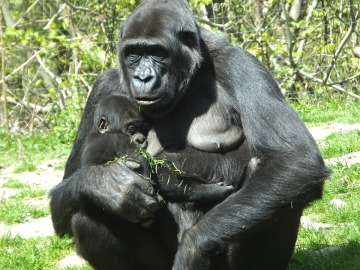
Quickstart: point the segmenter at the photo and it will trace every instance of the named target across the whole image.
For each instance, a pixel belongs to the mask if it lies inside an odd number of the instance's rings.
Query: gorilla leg
[[[229,269],[263,270],[263,269],[272,270],[279,270],[286,269],[287,266],[293,251],[296,240],[302,211],[300,210],[294,210],[269,224],[266,228],[257,234],[251,235],[230,245],[228,249],[228,257]]]
[[[118,269],[135,270],[141,269],[146,270],[154,270],[152,269],[167,270],[171,268],[175,251],[175,248],[168,248],[164,243],[162,235],[158,234],[158,229],[155,224],[150,228],[145,228],[138,224],[131,223],[118,219],[113,216],[96,213],[93,211],[81,211],[73,216],[72,221],[72,225],[76,242],[76,248],[78,253],[92,265],[95,269],[104,270],[114,270]]]

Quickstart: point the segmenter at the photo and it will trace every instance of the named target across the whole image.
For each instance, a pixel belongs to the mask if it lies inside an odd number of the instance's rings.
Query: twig
[[[9,125],[8,116],[7,101],[7,97],[6,92],[7,86],[5,80],[6,79],[2,79],[2,92],[3,106],[4,122],[5,128],[7,135],[9,132]],[[1,77],[5,78],[5,46],[3,38],[3,34],[2,21],[3,14],[1,8],[0,9],[0,30],[1,58]]]
[[[50,45],[47,47],[40,50],[36,52],[30,57],[21,65],[17,68],[12,71],[11,73],[1,80],[0,81],[1,84],[4,81],[8,80],[8,79],[19,71],[21,70],[32,61],[33,61],[34,58],[36,58],[36,56],[45,50],[56,45],[55,43],[51,45]]]
[[[45,64],[42,60],[38,55],[37,53],[35,56],[40,65],[49,76],[56,81],[57,84],[60,85],[62,83],[61,78],[57,76],[47,68]]]
[[[51,104],[44,105],[46,106],[41,106],[34,104],[30,103],[26,104],[21,100],[19,98],[15,98],[8,96],[7,98],[7,102],[10,104],[16,105],[20,105],[24,108],[31,113],[34,111],[36,115],[40,113],[45,114],[50,112],[54,109],[53,108]],[[0,98],[0,101],[3,101],[3,98]]]
[[[303,75],[303,76],[308,78],[316,82],[318,82],[325,85],[326,86],[330,87],[345,93],[355,98],[360,99],[360,96],[351,92],[350,92],[343,88],[337,85],[333,85],[329,80],[329,83],[323,83],[325,82],[321,79],[316,77],[301,70],[298,71]]]
[[[296,69],[297,67],[296,63],[294,61],[292,53],[293,53],[293,48],[294,44],[293,39],[293,34],[290,29],[290,20],[289,15],[286,9],[285,4],[283,0],[281,0],[281,6],[283,13],[285,17],[286,25],[285,23],[286,30],[286,34],[288,41],[288,51],[290,64],[292,68]]]
[[[210,21],[203,18],[196,16],[198,17],[195,17],[196,20],[200,22],[208,25],[212,27],[218,27],[216,28],[227,29],[225,28],[229,27],[230,23],[229,22],[225,24],[222,24],[214,23]]]
[[[15,28],[20,22],[25,15],[30,12],[35,5],[39,3],[38,2],[41,0],[36,0],[21,16],[18,20],[12,27],[14,27]]]
[[[72,4],[65,0],[62,1],[71,8],[75,10],[86,11],[86,12],[90,11],[90,9],[81,7],[78,7]]]
[[[87,86],[88,92],[89,93],[90,93],[92,89],[88,82],[82,77],[80,77],[81,82],[85,85],[86,88]]]
[[[341,52],[344,46],[352,34],[355,30],[356,26],[356,20],[359,14],[359,12],[358,11],[356,16],[354,13],[353,6],[353,2],[354,1],[350,0],[350,11],[352,20],[350,24],[350,26],[347,32],[341,42],[340,42],[338,47],[334,54],[329,66],[328,67],[325,72],[323,80],[323,84],[327,84],[327,82],[330,76],[331,71],[332,71]]]
[[[311,19],[313,10],[315,9],[318,3],[318,0],[314,0],[310,6],[308,10],[308,13],[305,20],[306,24],[305,25],[305,31],[308,29],[310,20]],[[304,35],[304,38],[300,41],[299,46],[297,52],[296,61],[298,62],[300,59],[300,57],[306,43],[307,37],[306,39],[306,35]]]
[[[47,30],[51,27],[50,26],[55,19],[55,18],[60,17],[58,16],[62,13],[63,9],[68,5],[64,4],[59,8],[59,9],[55,15],[51,18],[47,24],[43,29],[43,30]]]
[[[36,57],[40,65],[43,69],[51,78],[55,80],[58,85],[61,85],[62,81],[60,77],[57,76],[47,68],[45,64],[42,60],[37,54]],[[58,89],[59,97],[59,104],[61,109],[64,109],[65,107],[65,98],[63,92]]]
[[[356,74],[344,80],[337,82],[330,83],[328,84],[329,86],[336,85],[336,84],[340,85],[347,82],[352,80],[358,77],[360,77],[360,73],[359,73],[357,74]]]

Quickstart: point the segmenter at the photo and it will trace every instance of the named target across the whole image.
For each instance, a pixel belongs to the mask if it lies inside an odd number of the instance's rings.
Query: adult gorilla
[[[285,269],[294,247],[300,218],[303,209],[309,202],[321,197],[323,182],[329,173],[313,139],[297,115],[286,102],[268,71],[251,55],[239,48],[229,45],[220,37],[198,27],[183,1],[177,0],[158,1],[150,0],[142,4],[126,21],[122,29],[119,47],[120,70],[110,70],[99,77],[88,100],[73,149],[67,163],[63,182],[51,191],[51,210],[55,230],[60,235],[69,234],[75,236],[78,252],[98,269],[199,269]],[[248,165],[235,184],[238,190],[206,213],[183,236],[179,244],[176,238],[176,227],[169,209],[162,206],[149,182],[119,161],[106,166],[101,165],[80,167],[80,158],[86,136],[91,128],[95,105],[104,96],[120,93],[126,95],[139,107],[151,127],[148,137],[148,151],[155,156],[164,149],[180,149],[191,147],[210,152],[227,152],[246,142],[250,150],[250,156],[246,157]],[[149,223],[149,219],[154,221],[149,227],[141,226]]]

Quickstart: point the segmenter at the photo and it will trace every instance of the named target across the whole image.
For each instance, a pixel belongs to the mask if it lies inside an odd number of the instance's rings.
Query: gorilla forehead
[[[196,25],[192,16],[185,3],[177,0],[161,1],[151,0],[146,2],[140,6],[128,17],[123,26],[122,33],[122,38],[130,38],[128,39],[143,37],[141,38],[163,37],[183,31],[196,32]]]

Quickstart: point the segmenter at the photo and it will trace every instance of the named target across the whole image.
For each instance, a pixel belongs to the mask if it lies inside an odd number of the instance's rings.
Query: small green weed
[[[307,103],[298,103],[292,104],[297,112],[298,112],[303,121],[311,125],[320,125],[325,123],[334,122],[351,124],[355,123],[359,123],[360,119],[360,112],[359,108],[360,104],[359,102],[346,102],[344,103],[340,102],[328,101],[326,102],[320,102],[317,104],[310,105]]]
[[[320,148],[325,159],[326,158],[330,158],[340,156],[351,152],[360,151],[360,130],[355,130],[357,131],[352,131],[344,133],[340,132],[331,134],[325,138],[325,140],[320,144]]]
[[[16,195],[5,200],[1,201],[0,208],[0,222],[7,224],[11,224],[20,223],[28,221],[32,219],[43,217],[49,215],[49,211],[48,207],[38,207],[30,205],[26,203],[26,199],[38,198],[46,195],[46,191],[34,188],[27,184],[14,180],[9,180],[3,187],[15,189],[19,191]]]
[[[289,270],[310,269],[335,270],[341,269],[350,270],[360,269],[360,200],[360,166],[356,165],[349,167],[338,164],[332,168],[334,172],[333,176],[325,182],[323,199],[316,202],[304,211],[304,215],[308,216],[314,221],[331,225],[330,229],[310,230],[300,228],[297,242],[296,251],[290,263]],[[331,205],[330,201],[334,199],[339,199],[346,203],[346,207],[341,208]]]
[[[73,240],[67,238],[63,239],[59,239],[57,236],[38,238],[23,239],[20,237],[11,237],[5,234],[0,240],[0,269],[5,270],[30,270],[34,269],[43,270],[49,270],[58,269],[57,264],[59,260],[69,254],[73,251]],[[89,266],[85,265],[80,267],[68,267],[67,270],[88,270],[93,269]]]

